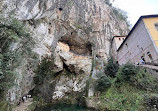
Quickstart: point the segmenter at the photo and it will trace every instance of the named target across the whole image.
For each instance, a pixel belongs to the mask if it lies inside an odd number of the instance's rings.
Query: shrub
[[[131,82],[131,77],[136,75],[137,74],[139,70],[138,67],[135,66],[131,64],[126,64],[121,67],[119,69],[117,73],[116,78],[117,82],[125,81],[128,82],[126,81]]]
[[[108,76],[113,77],[115,77],[118,70],[119,66],[114,60],[113,57],[110,57],[108,60],[108,62],[105,68],[105,72]]]
[[[1,102],[0,103],[0,111],[7,111],[8,109],[8,103],[3,101]]]
[[[115,7],[113,7],[113,11],[116,16],[120,19],[126,22],[128,27],[130,26],[130,22],[126,19],[128,19],[127,12],[125,12],[125,11]]]
[[[157,79],[153,77],[145,71],[145,69],[140,68],[131,64],[125,64],[124,66],[120,67],[117,73],[115,81],[118,82],[129,82],[131,84],[136,86],[137,88],[150,91],[157,92],[158,92],[158,85],[157,81],[158,81]]]
[[[145,95],[144,98],[144,104],[146,107],[147,111],[152,111],[150,110],[157,111],[158,109],[158,95]]]
[[[111,4],[110,0],[104,0],[104,1],[107,5],[112,6],[112,2]]]
[[[106,93],[102,93],[101,96],[101,102],[100,100],[102,107],[109,109],[107,110],[110,111],[144,111],[142,106],[142,102],[144,94],[144,92],[126,82],[122,84],[119,84],[119,87],[115,86],[117,85],[112,84],[112,85],[108,90]]]
[[[97,91],[101,91],[101,92],[105,91],[111,86],[111,82],[109,78],[104,74],[97,74],[99,75],[97,80],[96,83],[96,89]]]
[[[35,85],[36,84],[38,85],[43,84],[45,78],[49,79],[51,76],[54,76],[53,67],[54,66],[53,62],[54,64],[53,60],[47,57],[48,58],[44,58],[41,62],[41,64],[39,64],[36,71],[35,70],[36,76],[34,78]]]
[[[133,76],[131,79],[132,83],[138,87],[140,89],[145,89],[145,90],[158,92],[158,81],[157,83],[158,80],[157,79],[153,77],[144,70],[146,69],[139,69],[139,70],[136,76]]]
[[[86,105],[86,97],[82,95],[81,95],[77,98],[78,102],[78,105],[81,106],[85,107]]]

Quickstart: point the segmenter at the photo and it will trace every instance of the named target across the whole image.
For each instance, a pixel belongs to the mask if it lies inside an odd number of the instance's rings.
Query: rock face
[[[92,54],[94,54],[98,57],[106,59],[109,55],[110,51],[110,42],[111,38],[115,35],[126,35],[128,32],[128,30],[126,22],[117,16],[114,12],[113,8],[106,4],[104,0],[0,0],[0,8],[3,14],[10,13],[10,12],[14,13],[19,20],[23,21],[33,34],[32,35],[36,43],[33,51],[37,53],[39,57],[39,60],[41,60],[47,56],[54,56],[54,63],[55,65],[54,70],[56,73],[64,70],[64,66],[69,67],[67,68],[77,76],[71,79],[61,75],[59,79],[56,83],[52,98],[55,99],[64,96],[65,92],[76,91],[81,91],[84,87],[88,78],[91,73],[92,59]],[[34,85],[33,82],[27,84],[23,81],[32,79],[35,76],[30,73],[23,72],[21,79],[16,80],[22,82],[21,88],[20,95],[24,95],[30,91]],[[22,70],[22,67],[18,69],[18,70]]]
[[[56,84],[55,89],[53,95],[53,99],[58,99],[62,98],[65,94],[65,93],[69,93],[74,91],[75,92],[80,92],[84,91],[84,89],[86,85],[86,81],[88,80],[91,73],[92,62],[92,58],[89,56],[85,56],[77,55],[71,52],[70,51],[69,46],[66,44],[59,42],[57,45],[55,52],[56,53],[55,60],[55,65],[58,70],[58,72],[62,70],[69,70],[69,72],[67,72],[72,74],[67,74],[63,75],[63,74],[60,76],[58,81],[56,81]]]
[[[1,9],[5,12],[11,12],[11,11],[15,12],[19,20],[27,21],[32,28],[31,29],[34,33],[35,38],[40,40],[36,42],[42,47],[37,46],[36,50],[40,55],[49,54],[49,50],[47,46],[51,46],[51,44],[54,49],[58,40],[65,42],[71,46],[71,50],[76,52],[80,54],[91,53],[90,45],[94,44],[98,55],[105,58],[109,55],[110,43],[110,39],[115,35],[126,35],[128,31],[127,25],[125,21],[120,19],[114,12],[112,8],[109,5],[105,4],[105,0],[11,0],[13,1],[7,0],[2,0]]]

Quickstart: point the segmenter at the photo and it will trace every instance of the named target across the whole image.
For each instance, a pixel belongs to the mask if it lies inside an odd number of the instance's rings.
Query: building
[[[146,16],[141,16],[138,20],[137,22],[129,33],[125,39],[120,46],[120,43],[118,42],[117,46],[113,47],[113,49],[118,50],[114,53],[113,54],[114,56],[120,65],[124,64],[128,62],[135,64],[141,63],[143,59],[146,63],[158,63],[158,15],[148,15]],[[116,37],[113,38],[116,39]],[[116,41],[115,43],[117,43]],[[119,45],[119,49],[118,47]],[[113,41],[114,43],[114,40]]]
[[[114,36],[112,40],[112,53],[115,60],[117,60],[118,56],[117,55],[117,51],[118,49],[125,39],[126,36]]]

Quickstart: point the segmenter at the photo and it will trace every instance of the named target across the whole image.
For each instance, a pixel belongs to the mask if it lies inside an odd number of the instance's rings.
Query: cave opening
[[[33,89],[28,92],[28,96],[29,95],[33,96],[31,97],[36,96],[35,91],[34,89]]]
[[[92,46],[90,42],[82,44],[77,43],[76,41],[66,40],[61,40],[58,42],[61,42],[68,45],[70,50],[70,52],[71,52],[77,55],[88,56],[92,56]]]
[[[77,55],[88,56],[92,56],[92,51],[91,46],[87,45],[89,46],[85,45],[80,47],[81,46],[72,46],[74,45],[68,47],[70,47],[70,52],[71,52]]]
[[[92,45],[89,41],[86,45],[86,47],[90,56],[92,56]]]
[[[71,31],[70,33],[71,34],[67,36],[63,36],[57,41],[65,44],[67,44],[69,47],[69,51],[77,55],[88,56],[92,56],[92,43],[90,41],[84,40],[84,39],[77,36],[76,33]]]
[[[62,11],[63,9],[64,8],[59,8],[59,11]]]
[[[68,66],[63,62],[63,69],[69,71],[67,72],[71,72]]]
[[[74,68],[76,67],[69,65],[71,66],[67,66],[64,62],[63,65],[63,71],[65,71],[67,75],[74,74],[75,72],[70,71],[76,69]],[[70,69],[71,69],[72,70],[70,70]]]

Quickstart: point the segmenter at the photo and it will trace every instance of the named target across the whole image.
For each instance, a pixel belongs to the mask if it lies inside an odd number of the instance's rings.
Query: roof
[[[125,35],[123,36],[113,36],[112,40],[112,42],[115,37],[116,37],[120,38],[118,37],[127,37]]]
[[[123,45],[129,37],[134,30],[142,19],[147,18],[151,18],[158,17],[158,14],[154,15],[147,15],[141,16],[131,30],[123,42],[120,46],[117,51],[119,51],[119,50]]]

